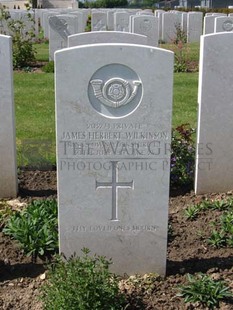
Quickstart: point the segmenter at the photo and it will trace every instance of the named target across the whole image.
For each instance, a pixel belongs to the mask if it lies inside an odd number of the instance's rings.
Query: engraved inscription
[[[97,70],[91,77],[88,84],[88,93],[89,101],[92,107],[100,114],[111,119],[124,117],[130,114],[136,110],[142,100],[143,91],[143,87],[142,82],[136,72],[135,72],[130,68],[124,65],[120,64],[111,64],[102,67]]]
[[[102,19],[98,20],[94,25],[93,30],[96,31],[101,31],[106,30],[106,25],[103,21]]]
[[[69,31],[68,30],[68,24],[66,20],[65,19],[61,19],[56,16],[51,16],[49,19],[49,23],[50,27],[60,35],[65,41],[69,35],[71,35]]]
[[[97,225],[91,226],[77,225],[79,226],[74,226],[72,227],[72,231],[73,233],[90,232],[106,232],[123,231],[127,232],[127,231],[131,232],[146,231],[155,232],[157,231],[159,227],[155,225],[119,225],[115,226],[109,225]]]
[[[130,85],[129,81],[119,78],[112,78],[110,79],[104,83],[103,81],[99,79],[91,80],[90,82],[93,88],[95,97],[102,103],[108,106],[115,108],[128,104],[136,95],[138,90],[138,86],[141,85],[141,81],[132,81],[133,87]]]
[[[140,29],[144,32],[147,32],[151,30],[152,28],[152,24],[150,20],[146,19],[144,20],[140,23],[140,27],[139,25]]]
[[[223,23],[222,27],[224,31],[232,31],[233,29],[233,21],[231,20],[227,20]]]
[[[102,182],[96,181],[96,189],[101,188],[111,188],[112,190],[112,216],[111,220],[114,221],[118,221],[118,188],[129,188],[133,189],[134,183],[134,181],[126,182],[119,182],[118,179],[118,162],[116,161],[111,161],[112,169],[112,182]]]

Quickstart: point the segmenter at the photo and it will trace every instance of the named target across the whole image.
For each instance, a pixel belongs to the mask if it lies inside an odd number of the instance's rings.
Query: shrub
[[[232,294],[227,286],[225,284],[222,280],[215,281],[207,275],[200,273],[196,277],[188,274],[188,278],[189,284],[179,287],[180,293],[176,295],[184,298],[185,303],[191,302],[189,303],[199,303],[203,306],[207,306],[209,309],[213,309],[219,306],[219,301],[225,298],[232,297]]]
[[[118,310],[122,309],[126,302],[125,296],[119,290],[117,276],[109,272],[109,265],[112,263],[102,256],[98,256],[90,257],[88,249],[83,249],[84,257],[72,257],[68,260],[64,260],[58,256],[56,261],[49,269],[47,283],[42,287],[41,298],[44,304],[44,309],[49,310],[59,309],[66,310],[94,310]]]
[[[25,32],[25,23],[21,20],[17,20],[11,19],[8,11],[2,8],[1,10],[0,22],[4,21],[6,24],[12,37],[13,49],[13,68],[21,68],[25,67],[29,65],[35,61],[35,57],[36,51],[33,45],[33,40],[35,36],[34,31],[34,26],[27,32]],[[27,17],[29,21],[34,22],[32,15],[28,12]],[[30,9],[29,5],[26,5],[27,10],[29,11]]]
[[[180,24],[176,24],[175,26],[176,30],[176,36],[173,42],[174,44],[174,56],[175,60],[174,67],[174,72],[187,72],[188,70],[188,49],[186,44],[187,42],[187,37],[185,33],[181,28],[181,26]]]
[[[7,222],[3,232],[18,241],[21,247],[27,256],[32,255],[32,260],[35,261],[38,255],[44,256],[42,255],[53,252],[58,249],[58,231],[57,208],[57,204],[56,200],[35,200],[26,208],[24,210],[15,212],[9,219]]]

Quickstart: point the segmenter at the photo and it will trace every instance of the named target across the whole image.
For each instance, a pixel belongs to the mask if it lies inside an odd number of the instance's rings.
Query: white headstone
[[[158,17],[147,15],[149,16],[142,15],[140,16],[134,16],[132,19],[132,32],[135,33],[147,36],[148,40],[148,44],[152,46],[158,46],[159,36],[159,21]]]
[[[197,141],[198,145],[198,149],[196,161],[195,193],[200,194],[232,190],[233,186],[233,145],[232,141],[233,125],[232,119],[233,105],[233,89],[232,85],[233,73],[233,57],[230,56],[233,49],[233,32],[223,32],[221,33],[205,35],[201,37],[199,84],[199,93],[198,100],[199,104],[198,127]]]
[[[70,47],[89,44],[108,43],[123,43],[134,44],[149,45],[148,43],[148,39],[147,37],[142,35],[123,32],[111,31],[101,31],[96,32],[89,32],[80,34],[72,35],[68,37],[68,47]]]
[[[203,13],[201,12],[190,12],[188,13],[187,22],[187,42],[191,43],[194,42],[199,42],[200,40],[200,36],[202,35],[203,29],[202,31],[203,19]]]
[[[155,12],[155,16],[159,18],[159,40],[162,40],[162,33],[163,25],[162,27],[163,23],[162,16],[165,11],[164,11],[160,10],[162,11],[157,11]]]
[[[60,49],[65,48],[69,45],[67,45],[68,36],[73,34],[78,33],[78,30],[81,30],[82,25],[81,21],[75,16],[66,14],[68,15],[63,14],[63,15],[50,16],[49,19],[49,56],[50,60],[54,60],[54,52]]]
[[[187,36],[187,13],[186,12],[182,12],[181,25],[181,29]]]
[[[177,14],[167,12],[162,14],[162,41],[165,43],[172,43],[176,39],[177,33],[177,26],[179,25],[180,21],[180,16]]]
[[[204,36],[205,34],[209,34],[214,33],[214,27],[216,16],[210,15],[206,16],[205,15],[204,20],[203,32]]]
[[[169,150],[171,127],[173,68],[173,52],[148,46],[123,44],[97,44],[71,48],[55,53],[56,81],[57,155],[58,175],[59,219],[60,251],[68,257],[74,253],[80,254],[83,247],[89,248],[93,252],[113,259],[112,270],[119,274],[128,274],[156,272],[164,276],[166,263],[167,232],[170,158]],[[87,66],[83,59],[91,59]],[[138,62],[138,54],[142,60]]]
[[[225,32],[225,31],[229,32],[233,31],[233,16],[231,17],[216,17],[214,27],[214,32]]]
[[[116,31],[129,32],[130,14],[126,12],[115,12],[114,15],[114,30]]]
[[[59,12],[57,11],[51,10],[47,10],[43,12],[42,17],[42,27],[44,31],[44,38],[49,38],[49,20],[50,16],[59,15]]]
[[[78,11],[75,11],[71,12],[68,14],[76,16],[78,24],[78,33],[83,32],[85,31],[86,25],[86,18],[84,14],[82,12]]]
[[[107,29],[107,13],[103,12],[93,12],[92,15],[91,26],[91,30],[94,31],[106,31]]]
[[[12,55],[12,41],[10,36],[0,35],[0,105],[0,198],[15,197],[17,196],[17,175],[16,152],[15,123],[14,103],[13,80]]]
[[[107,13],[107,30],[109,31],[113,31],[114,29],[114,12],[116,11],[112,10],[109,10]]]

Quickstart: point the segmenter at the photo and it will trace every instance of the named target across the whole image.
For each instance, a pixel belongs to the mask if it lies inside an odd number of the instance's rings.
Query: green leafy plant
[[[224,212],[224,213],[220,218],[219,222],[215,221],[212,225],[214,226],[214,228],[209,239],[207,240],[209,244],[210,244],[215,247],[222,247],[226,246],[233,247],[233,211],[228,211],[230,212]]]
[[[198,204],[190,206],[185,210],[185,214],[187,217],[189,213],[196,213],[197,216],[201,211],[211,210],[226,211],[233,211],[233,199],[231,198],[225,198],[227,199],[215,200],[205,200],[201,202]]]
[[[54,73],[54,61],[51,61],[49,62],[45,65],[42,67],[42,71],[48,73]]]
[[[58,256],[56,262],[50,266],[48,274],[48,282],[42,287],[41,298],[44,305],[44,309],[49,310],[59,309],[66,310],[94,310],[117,310],[124,309],[126,302],[126,298],[120,291],[118,285],[118,277],[109,271],[109,266],[113,263],[105,258],[106,257],[94,255],[92,258],[88,249],[82,249],[84,256],[78,257],[74,256],[67,260],[65,260]]]
[[[0,201],[0,229],[4,226],[9,218],[10,217],[14,214],[15,211],[10,208],[5,201]]]
[[[229,288],[225,284],[224,282],[220,280],[216,281],[212,279],[207,275],[200,273],[196,277],[188,274],[188,279],[189,283],[187,285],[183,285],[179,287],[180,294],[178,292],[177,296],[183,297],[185,303],[199,303],[203,306],[207,306],[209,309],[213,309],[219,306],[219,302],[225,298],[232,297],[232,294]]]
[[[210,245],[214,247],[218,247],[217,248],[226,246],[226,244],[225,235],[223,231],[218,231],[215,229],[213,229],[211,235],[209,239],[207,240]]]
[[[37,256],[52,253],[58,249],[58,235],[57,204],[56,200],[34,200],[28,207],[21,211],[16,212],[11,216],[7,222],[3,232],[18,241],[21,247],[27,256],[32,256],[32,260],[36,261]]]
[[[188,220],[192,220],[196,219],[199,212],[199,209],[197,205],[193,205],[188,207],[184,210],[184,214],[185,216]]]
[[[171,157],[171,171],[170,180],[171,186],[190,185],[193,183],[194,173],[195,152],[194,141],[192,137],[194,130],[187,124],[183,124],[172,130],[172,141],[171,146],[172,150]]]

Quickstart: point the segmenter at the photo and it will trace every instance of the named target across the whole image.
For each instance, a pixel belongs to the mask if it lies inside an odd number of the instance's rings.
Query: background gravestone
[[[181,19],[180,15],[174,13],[166,12],[167,13],[163,13],[161,17],[162,17],[162,41],[165,43],[173,43],[177,36],[177,25],[181,24]]]
[[[129,32],[130,14],[127,12],[118,12],[118,11],[114,13],[114,30],[116,31]]]
[[[89,44],[106,43],[123,43],[134,44],[149,45],[147,37],[142,35],[123,32],[111,31],[100,31],[96,32],[90,32],[72,35],[68,37],[68,47],[71,47],[81,45]]]
[[[12,56],[12,44],[11,37],[9,36],[0,35],[0,105],[0,198],[13,197],[17,197],[17,172],[16,157],[15,124],[14,102],[13,87],[13,79]]]
[[[106,31],[107,29],[107,13],[105,12],[94,12],[92,13],[91,26],[91,30],[94,31]]]
[[[167,231],[168,212],[171,126],[173,70],[173,52],[148,46],[121,44],[97,44],[71,48],[55,52],[56,81],[57,162],[58,168],[59,224],[60,251],[69,256],[75,252],[80,255],[83,247],[89,248],[91,252],[113,258],[112,271],[121,274],[128,274],[156,272],[164,276],[166,263]],[[91,59],[87,67],[85,59]]]
[[[203,33],[204,35],[207,34],[214,33],[214,27],[216,16],[212,15],[207,15],[209,16],[205,16],[204,19]]]
[[[83,25],[81,24],[83,23],[79,23],[77,16],[71,15],[66,14],[68,15],[63,14],[63,15],[50,16],[49,19],[49,56],[50,60],[54,60],[54,52],[63,48],[66,48],[68,44],[68,36],[79,32],[82,29],[78,27]]]
[[[201,12],[189,12],[187,18],[187,42],[191,43],[194,42],[199,42],[200,40],[200,36],[202,35],[203,31],[202,27],[203,21],[203,13]]]
[[[225,32],[225,31],[229,32],[233,31],[233,17],[216,17],[215,20],[214,28],[214,32]]]
[[[132,31],[133,33],[137,33],[142,35],[146,35],[148,39],[148,45],[154,46],[156,47],[158,46],[159,36],[159,21],[158,17],[147,15],[149,16],[142,15],[140,16],[134,16],[132,19]]]
[[[233,73],[233,59],[229,53],[233,48],[233,32],[224,32],[220,33],[206,35],[201,37],[199,76],[199,94],[198,99],[199,107],[197,140],[198,150],[196,157],[196,167],[195,192],[198,194],[218,192],[225,192],[233,188],[233,129],[232,115],[233,107],[233,89],[232,85]]]

